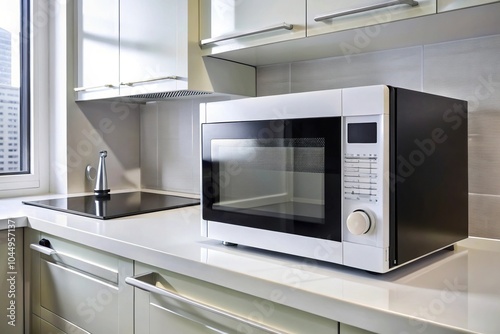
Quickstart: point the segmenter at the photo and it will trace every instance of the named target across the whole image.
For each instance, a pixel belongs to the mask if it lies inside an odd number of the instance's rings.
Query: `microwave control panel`
[[[348,153],[344,155],[344,199],[372,202],[378,202],[378,196],[377,191],[378,175],[377,171],[378,167],[378,158],[377,154],[371,154],[367,153],[363,154],[350,154]]]
[[[386,167],[388,146],[386,137],[389,132],[384,128],[387,126],[386,115],[361,115],[345,117],[342,162],[342,179],[343,241],[352,243],[378,247],[383,245],[387,231],[385,227],[386,219],[385,211],[387,203],[386,192],[384,188],[385,181],[383,172]]]

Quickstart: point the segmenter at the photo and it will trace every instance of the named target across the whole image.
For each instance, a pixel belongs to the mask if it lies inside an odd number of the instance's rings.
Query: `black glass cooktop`
[[[134,192],[110,194],[107,198],[99,198],[92,195],[73,197],[51,199],[35,201],[23,201],[24,204],[36,206],[98,219],[109,219],[152,212],[178,208],[200,204],[198,199],[187,198],[183,197],[138,191]]]

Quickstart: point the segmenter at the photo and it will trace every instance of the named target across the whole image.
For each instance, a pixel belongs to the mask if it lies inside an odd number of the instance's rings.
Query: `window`
[[[8,149],[18,154],[2,157],[2,165],[9,164],[9,169],[0,170],[0,175],[7,175],[26,174],[30,173],[30,133],[29,129],[30,119],[30,73],[29,48],[30,44],[29,35],[29,0],[0,0],[0,122],[0,150]]]
[[[0,151],[3,157],[0,161],[0,198],[43,194],[49,191],[50,172],[49,127],[49,76],[49,62],[50,24],[53,20],[65,17],[55,15],[54,6],[63,6],[66,2],[56,1],[22,0],[0,0],[0,76],[2,80],[0,84]],[[12,103],[13,99],[18,103]]]

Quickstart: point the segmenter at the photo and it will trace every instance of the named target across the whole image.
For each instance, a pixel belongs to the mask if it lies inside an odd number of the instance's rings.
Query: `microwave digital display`
[[[349,123],[347,131],[348,132],[347,137],[347,142],[350,143],[362,143],[360,144],[369,143],[377,143],[377,123],[373,122],[369,123]]]

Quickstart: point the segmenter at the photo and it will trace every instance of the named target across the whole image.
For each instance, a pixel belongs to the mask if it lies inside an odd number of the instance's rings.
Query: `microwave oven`
[[[468,237],[468,168],[467,101],[389,86],[376,85],[205,103],[200,106],[201,130],[201,187],[202,235],[229,244],[239,244],[343,265],[378,273],[385,273],[429,254],[452,246],[458,241]]]

